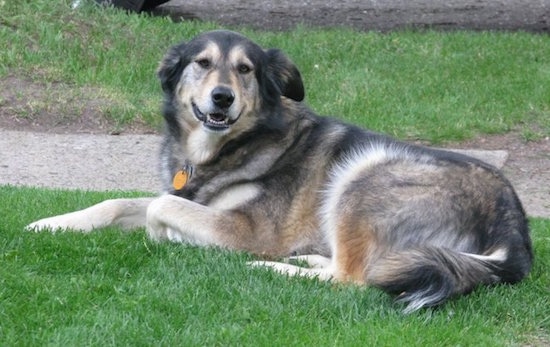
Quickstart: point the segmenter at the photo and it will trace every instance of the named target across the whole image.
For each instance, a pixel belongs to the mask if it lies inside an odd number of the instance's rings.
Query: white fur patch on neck
[[[187,150],[188,158],[194,165],[202,164],[210,160],[217,153],[222,136],[208,131],[204,129],[200,126],[189,134],[187,142]]]
[[[260,195],[261,191],[259,187],[254,184],[250,183],[249,184],[245,184],[233,186],[225,190],[220,194],[211,202],[208,205],[211,207],[222,210],[229,210],[234,209],[254,199]]]

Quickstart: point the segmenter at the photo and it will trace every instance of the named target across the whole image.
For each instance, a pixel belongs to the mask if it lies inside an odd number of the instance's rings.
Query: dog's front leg
[[[238,234],[247,234],[250,230],[250,225],[244,217],[232,212],[201,205],[195,202],[171,195],[165,195],[153,201],[147,211],[147,231],[150,237],[155,240],[167,239],[173,241],[205,246],[212,245],[236,249],[246,248],[247,240],[239,239]]]
[[[36,231],[49,230],[53,231],[70,229],[71,230],[88,232],[96,228],[100,228],[112,225],[116,225],[126,229],[130,229],[138,227],[145,226],[145,220],[147,208],[153,198],[136,198],[132,199],[115,199],[107,200],[82,210],[42,219],[29,224],[25,230]]]

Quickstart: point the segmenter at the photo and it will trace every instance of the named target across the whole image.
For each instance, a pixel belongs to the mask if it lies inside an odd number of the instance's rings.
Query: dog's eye
[[[252,69],[249,65],[243,64],[239,64],[237,68],[239,73],[244,74],[245,74],[249,73]]]
[[[204,59],[200,59],[195,62],[202,68],[205,69],[209,69],[211,66],[211,61],[205,58]]]

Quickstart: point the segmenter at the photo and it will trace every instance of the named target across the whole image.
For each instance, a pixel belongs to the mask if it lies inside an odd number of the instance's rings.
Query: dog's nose
[[[212,100],[215,105],[221,108],[227,108],[231,106],[235,98],[235,96],[233,92],[230,88],[223,86],[218,86],[216,87],[215,87],[211,94]]]

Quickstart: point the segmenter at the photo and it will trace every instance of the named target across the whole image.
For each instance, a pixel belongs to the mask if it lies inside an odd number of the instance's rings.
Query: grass
[[[279,47],[289,55],[301,70],[305,81],[308,104],[321,114],[338,115],[349,121],[402,138],[420,139],[434,143],[462,140],[481,134],[492,134],[516,130],[528,140],[536,140],[550,135],[550,36],[525,33],[404,31],[385,34],[372,32],[362,33],[344,29],[311,29],[302,27],[288,32],[263,32],[244,29],[240,30],[265,47]],[[102,109],[103,115],[123,125],[140,119],[155,128],[160,125],[159,109],[160,89],[154,74],[159,62],[167,48],[202,31],[217,28],[216,24],[195,22],[173,23],[169,19],[126,14],[122,11],[85,6],[76,11],[70,8],[70,1],[4,1],[0,2],[0,76],[17,75],[41,83],[62,82],[87,91],[92,91],[107,104]]]
[[[532,232],[537,260],[530,277],[518,285],[480,288],[469,296],[456,299],[439,309],[428,309],[404,316],[401,311],[402,307],[393,303],[390,297],[376,289],[334,285],[303,279],[287,279],[262,270],[247,268],[245,263],[252,257],[243,253],[170,244],[158,244],[148,240],[143,230],[128,234],[113,227],[89,234],[69,233],[31,233],[23,231],[24,225],[38,218],[90,205],[106,198],[140,195],[136,193],[100,193],[7,187],[0,187],[2,223],[0,227],[0,346],[65,345],[162,345],[234,345],[277,346],[300,345],[339,346],[357,345],[462,346],[544,345],[550,341],[550,220],[532,219]]]
[[[112,228],[84,235],[75,233],[24,233],[23,226],[36,219],[81,208],[110,197],[135,196],[140,193],[122,192],[103,193],[33,189],[0,186],[0,346],[70,345],[274,345],[393,345],[460,345],[464,346],[545,345],[550,344],[550,220],[532,219],[532,229],[537,263],[528,279],[515,286],[481,287],[469,296],[456,299],[439,309],[425,310],[405,316],[391,298],[375,289],[333,285],[302,279],[290,279],[246,267],[249,254],[149,242],[143,230],[128,234]],[[550,135],[550,36],[524,33],[425,32],[361,33],[343,29],[311,29],[302,27],[288,32],[278,33],[240,30],[266,47],[280,47],[297,63],[305,80],[308,102],[318,113],[341,115],[344,119],[403,138],[427,140],[434,143],[464,139],[472,136],[518,130],[527,139],[535,140]],[[69,111],[79,95],[102,101],[103,115],[121,124],[143,121],[158,128],[160,89],[153,72],[168,46],[205,30],[218,28],[214,23],[173,23],[169,20],[86,6],[73,12],[68,1],[0,1],[0,78],[17,75],[49,91],[49,86],[61,83],[72,88],[65,101],[61,92],[50,96]],[[34,108],[49,107],[34,99]]]

